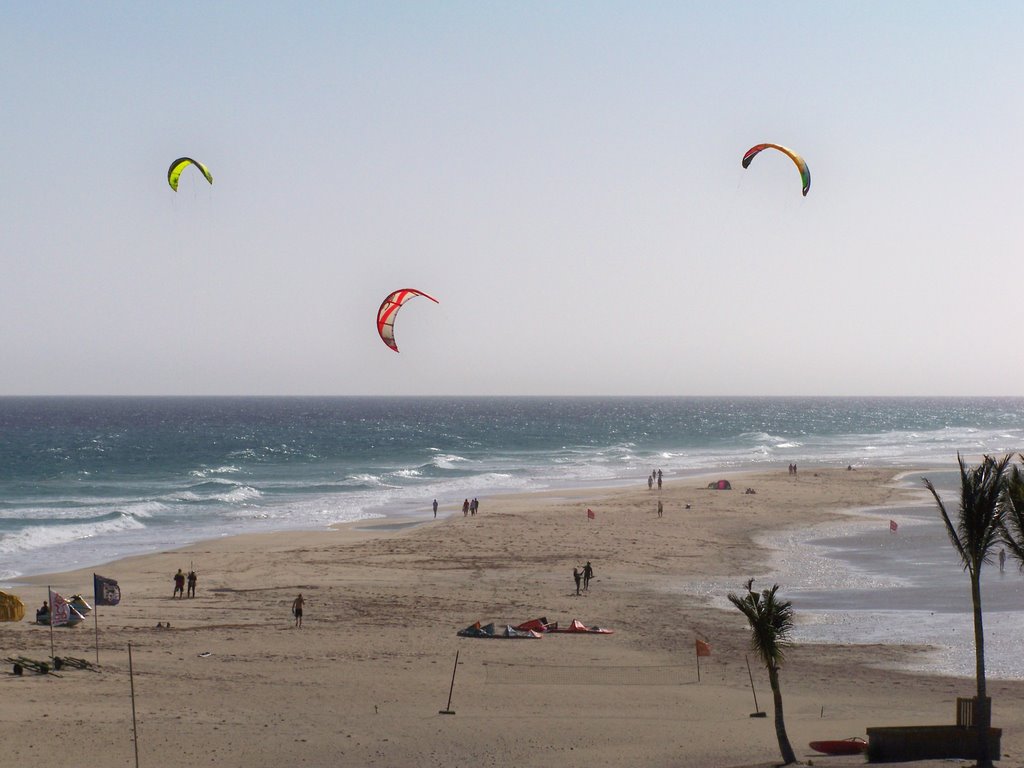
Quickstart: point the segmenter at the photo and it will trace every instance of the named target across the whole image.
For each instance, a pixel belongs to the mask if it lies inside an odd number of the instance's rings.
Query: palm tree
[[[988,733],[991,723],[991,712],[986,692],[984,641],[980,585],[981,567],[991,561],[991,552],[999,542],[1003,527],[1003,509],[1004,476],[1011,457],[1007,455],[1001,461],[986,455],[979,466],[968,469],[958,452],[958,461],[960,472],[960,502],[955,525],[932,482],[925,478],[924,483],[935,499],[951,542],[960,557],[964,569],[970,575],[976,654],[977,695],[975,709],[978,738],[977,765],[981,768],[990,768],[992,764],[988,748]]]
[[[753,578],[746,583],[747,594],[742,597],[730,592],[727,597],[746,617],[752,630],[751,648],[758,655],[768,671],[775,712],[775,727],[781,755],[786,766],[797,761],[787,735],[784,722],[782,698],[779,683],[779,670],[784,659],[785,650],[793,646],[790,637],[794,625],[792,605],[789,601],[781,601],[775,596],[780,586],[776,585],[759,593],[752,590]]]

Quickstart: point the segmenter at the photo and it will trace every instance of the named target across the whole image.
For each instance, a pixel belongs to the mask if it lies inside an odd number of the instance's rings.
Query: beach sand
[[[555,764],[561,766],[746,766],[779,763],[768,677],[755,658],[750,658],[758,708],[769,716],[757,719],[745,659],[749,653],[749,628],[739,611],[712,608],[686,584],[708,580],[767,588],[768,555],[754,539],[771,528],[809,525],[852,510],[919,499],[891,483],[895,470],[802,468],[797,478],[780,471],[730,476],[734,491],[709,491],[706,478],[666,478],[665,487],[559,491],[484,499],[474,518],[457,512],[446,519],[365,521],[332,531],[244,536],[205,542],[174,552],[128,558],[94,570],[121,583],[123,603],[98,609],[100,672],[72,669],[55,676],[0,674],[5,765],[134,765],[128,646],[132,648],[140,766],[467,766]],[[817,765],[860,765],[864,758],[815,756],[808,741],[863,736],[869,726],[955,723],[955,698],[974,695],[974,681],[898,673],[875,666],[897,663],[914,649],[892,646],[805,646],[793,647],[780,674],[787,729],[799,759]],[[566,626],[572,619],[615,630],[610,636],[553,634],[538,640],[483,640],[456,637],[456,631],[476,621],[515,624],[541,616]],[[1003,728],[1003,761],[1018,765],[1024,757],[1024,682],[990,682],[994,725]],[[49,657],[50,631],[27,622],[0,625],[0,656]],[[92,594],[92,570],[34,578],[15,591],[33,612],[46,596],[47,583],[63,594]],[[77,627],[54,629],[55,654],[95,660],[93,616]],[[172,575],[193,562],[200,578],[195,599],[172,600]],[[590,559],[596,573],[589,590],[577,598],[571,570]],[[304,627],[295,629],[289,606],[300,591],[305,599]],[[712,656],[700,659],[700,682],[694,649],[697,636],[712,644]],[[446,710],[457,651],[459,658],[449,716]]]

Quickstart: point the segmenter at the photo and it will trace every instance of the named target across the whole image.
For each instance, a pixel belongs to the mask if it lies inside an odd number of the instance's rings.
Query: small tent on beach
[[[708,485],[708,489],[725,490],[732,490],[731,483],[727,480],[722,480],[714,481]]]
[[[0,591],[0,621],[5,621],[10,622],[23,620],[25,613],[25,604],[16,596]]]

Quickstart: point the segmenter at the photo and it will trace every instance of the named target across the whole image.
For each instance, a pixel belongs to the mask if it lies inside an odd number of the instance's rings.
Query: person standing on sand
[[[465,499],[462,508],[464,515],[465,516],[463,517],[468,516],[470,504],[468,499],[469,498]]]
[[[434,518],[436,519],[438,507],[438,503],[436,499],[437,498],[435,498],[432,505]]]
[[[583,587],[584,591],[588,590],[590,581],[593,576],[593,570],[590,561],[588,560],[585,565],[583,569]]]
[[[184,596],[185,582],[185,576],[180,567],[173,578],[174,582],[174,591],[172,597],[177,597],[180,599]]]
[[[300,592],[293,602],[292,607],[292,612],[295,618],[295,627],[301,628],[302,626],[304,599]]]
[[[663,515],[663,503],[661,499],[658,500],[657,511],[657,515],[660,519]]]
[[[647,483],[650,491],[653,487],[654,479],[654,475],[653,474],[648,476]]]
[[[190,598],[194,598],[197,581],[197,573],[191,569],[187,577],[187,596]]]
[[[573,575],[575,583],[576,595],[579,596],[580,592],[582,573],[579,567],[573,567]]]

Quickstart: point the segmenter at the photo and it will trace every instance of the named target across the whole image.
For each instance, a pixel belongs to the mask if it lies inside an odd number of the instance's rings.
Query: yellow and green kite
[[[178,186],[179,178],[184,169],[190,165],[195,165],[202,173],[210,184],[214,183],[211,171],[202,163],[189,157],[182,157],[173,161],[170,166],[168,172],[168,182],[174,192],[178,190]]]

